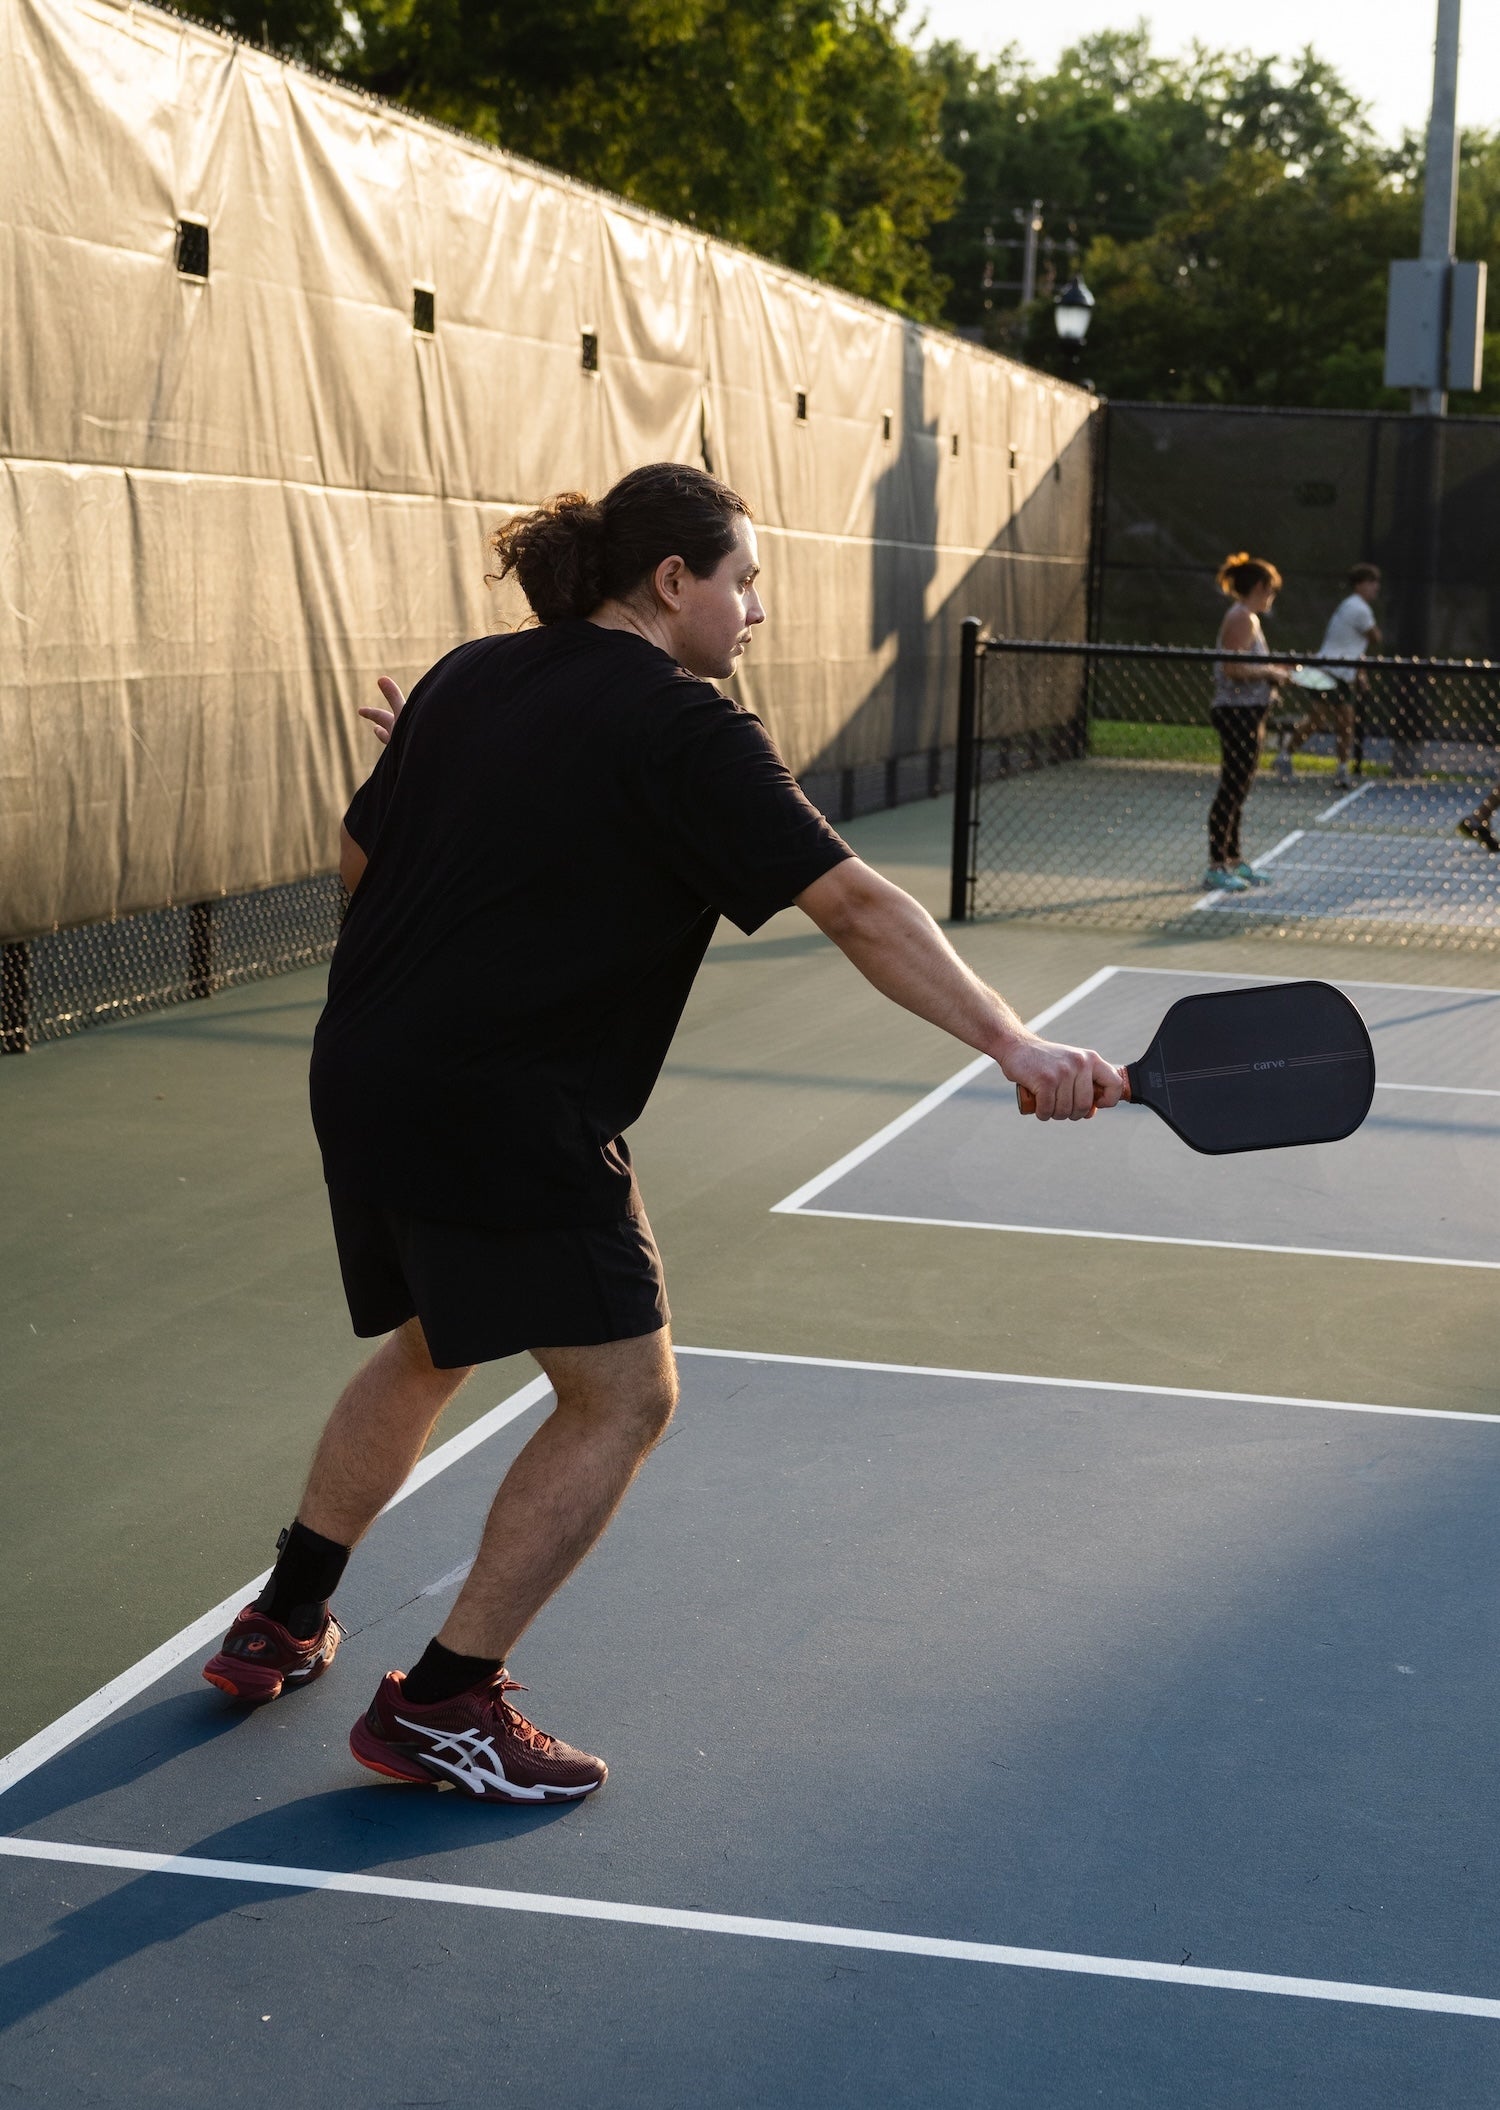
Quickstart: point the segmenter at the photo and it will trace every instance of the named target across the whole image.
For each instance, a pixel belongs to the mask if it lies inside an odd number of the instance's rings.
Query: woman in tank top
[[[1243,860],[1240,839],[1241,816],[1258,768],[1266,721],[1276,688],[1290,670],[1271,661],[1259,618],[1270,611],[1283,580],[1273,564],[1242,552],[1227,557],[1217,576],[1217,585],[1233,602],[1220,627],[1216,646],[1227,653],[1252,654],[1265,663],[1263,668],[1243,660],[1216,660],[1211,718],[1221,746],[1221,775],[1208,819],[1209,863],[1203,883],[1213,891],[1240,892],[1272,882]]]

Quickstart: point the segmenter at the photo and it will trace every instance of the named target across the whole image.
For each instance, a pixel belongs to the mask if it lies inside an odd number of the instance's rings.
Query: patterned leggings
[[[1240,819],[1258,767],[1267,711],[1254,706],[1230,705],[1213,707],[1210,717],[1221,744],[1222,759],[1220,782],[1208,818],[1209,854],[1211,863],[1232,866],[1241,862]]]

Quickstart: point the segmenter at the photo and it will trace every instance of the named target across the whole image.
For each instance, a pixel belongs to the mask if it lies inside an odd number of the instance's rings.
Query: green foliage
[[[1374,139],[1359,103],[1327,64],[1309,50],[1292,63],[1197,48],[1180,60],[1155,56],[1141,28],[1091,37],[1064,54],[1054,73],[1036,77],[1013,50],[988,66],[954,45],[934,47],[928,65],[943,84],[943,143],[965,179],[958,211],[928,238],[936,267],[950,279],[949,317],[993,343],[1066,375],[1084,372],[1107,394],[1153,400],[1405,408],[1406,397],[1381,387],[1388,262],[1417,253],[1422,147],[1412,138],[1392,153]],[[1460,190],[1459,253],[1500,265],[1500,138],[1467,139]],[[1031,314],[1018,315],[1016,291],[984,282],[1020,278],[1014,213],[1039,197],[1054,249]],[[1079,264],[1098,304],[1086,352],[1076,358],[1057,343],[1049,306],[1055,272]],[[1455,398],[1454,410],[1500,409],[1500,370],[1482,396]]]
[[[1102,386],[1116,395],[1163,400],[1359,407],[1381,400],[1386,259],[1416,249],[1415,206],[1410,192],[1394,191],[1372,159],[1290,179],[1275,154],[1256,148],[1233,150],[1212,180],[1188,184],[1183,202],[1136,243],[1097,238],[1085,257],[1085,272],[1108,323],[1088,355]],[[1027,342],[1056,365],[1060,354],[1046,344],[1046,316],[1034,317]]]
[[[230,0],[185,0],[184,11],[247,39],[335,70],[348,53],[350,39],[341,0],[248,0],[242,5]]]
[[[1309,52],[1290,70],[1269,60],[1195,50],[1184,60],[1154,56],[1144,27],[1092,36],[1066,51],[1053,74],[1036,77],[1013,48],[987,66],[954,44],[934,46],[927,63],[943,86],[942,145],[963,176],[963,197],[956,213],[929,238],[935,263],[954,283],[949,308],[954,321],[982,327],[1014,304],[1014,293],[985,289],[986,263],[1001,281],[1020,278],[1019,252],[986,243],[987,230],[997,243],[1018,238],[1013,212],[1040,198],[1050,237],[1074,239],[1082,253],[1096,238],[1123,244],[1148,237],[1163,217],[1181,202],[1185,185],[1213,180],[1233,152],[1269,152],[1282,164],[1315,171],[1345,166],[1371,145],[1357,105],[1329,68]]]
[[[1212,179],[1187,184],[1181,203],[1140,240],[1121,243],[1103,235],[1089,245],[1082,262],[1100,317],[1086,353],[1090,375],[1105,392],[1126,398],[1360,409],[1406,409],[1407,396],[1382,386],[1387,267],[1393,259],[1417,254],[1421,190],[1385,157],[1366,154],[1340,165],[1291,171],[1269,151],[1235,149]],[[1469,141],[1458,242],[1460,252],[1500,268],[1500,140]],[[1070,365],[1040,304],[1024,321],[1020,342],[1027,356],[1065,373]],[[1455,412],[1490,413],[1500,409],[1499,342],[1490,342],[1485,392],[1453,398]]]

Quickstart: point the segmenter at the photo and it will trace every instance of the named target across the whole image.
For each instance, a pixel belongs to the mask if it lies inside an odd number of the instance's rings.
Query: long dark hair
[[[697,578],[708,577],[735,546],[737,517],[750,517],[751,507],[736,492],[698,468],[662,461],[630,471],[597,502],[578,492],[565,492],[493,532],[489,544],[498,568],[485,576],[493,585],[513,573],[541,625],[587,616],[605,600],[626,598],[637,590],[667,556],[680,556]]]

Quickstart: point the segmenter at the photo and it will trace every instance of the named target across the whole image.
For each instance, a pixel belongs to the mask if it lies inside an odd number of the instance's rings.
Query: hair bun
[[[560,493],[540,508],[520,516],[491,534],[490,545],[499,569],[485,576],[494,584],[512,572],[541,624],[586,617],[603,599],[604,518],[601,507],[581,492]]]

